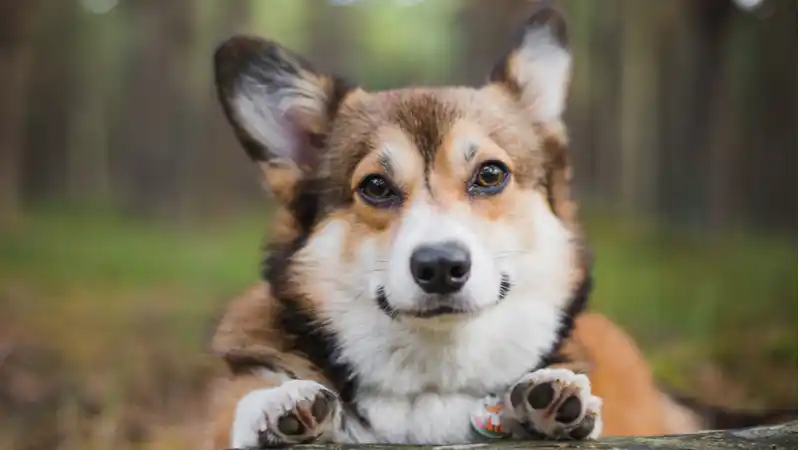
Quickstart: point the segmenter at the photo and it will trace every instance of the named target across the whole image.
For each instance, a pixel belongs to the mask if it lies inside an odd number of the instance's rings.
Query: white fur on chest
[[[453,393],[443,394],[430,392],[406,397],[397,397],[378,394],[359,395],[358,406],[369,422],[371,428],[366,431],[356,431],[352,437],[358,442],[425,444],[467,443],[473,441],[475,437],[469,421],[470,414],[480,407],[482,399],[468,394]]]
[[[392,323],[388,317],[351,317],[361,325],[343,326],[341,330],[341,357],[357,370],[360,383],[367,390],[384,392],[388,395],[410,395],[426,391],[451,392],[468,391],[478,393],[486,393],[504,387],[535,366],[546,352],[550,350],[559,328],[561,312],[546,304],[511,296],[503,304],[482,313],[480,318],[460,325],[446,334],[427,329],[409,333],[404,324]]]
[[[355,322],[340,328],[340,357],[351,365],[359,377],[355,399],[359,411],[369,422],[372,429],[366,433],[355,431],[353,437],[356,441],[425,444],[468,443],[477,437],[472,431],[469,418],[488,394],[501,394],[527,372],[532,370],[552,347],[560,322],[561,312],[549,302],[537,302],[512,294],[501,304],[482,313],[480,317],[460,325],[446,334],[427,329],[409,333],[406,324],[398,324],[379,312],[382,316],[373,316],[357,318],[354,310],[348,316]]]

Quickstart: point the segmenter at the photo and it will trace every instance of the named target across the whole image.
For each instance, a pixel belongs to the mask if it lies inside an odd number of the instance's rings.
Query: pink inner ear
[[[303,170],[312,169],[316,166],[318,153],[324,143],[324,138],[323,134],[317,132],[311,122],[312,118],[301,110],[291,109],[284,113],[280,120],[280,128],[285,132],[285,141],[288,145],[287,152],[289,157],[297,166]]]

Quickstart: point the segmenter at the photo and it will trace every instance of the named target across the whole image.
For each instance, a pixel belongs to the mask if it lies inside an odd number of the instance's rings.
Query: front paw
[[[292,380],[274,388],[261,389],[250,392],[241,399],[237,405],[231,436],[231,444],[232,448],[265,447],[278,447],[315,441],[326,432],[330,433],[333,429],[333,423],[340,410],[337,395],[318,383],[305,380]]]
[[[601,410],[602,400],[592,395],[588,377],[582,374],[577,374],[567,369],[541,369],[526,375],[505,393],[505,406],[515,420],[531,437],[549,439],[570,439],[574,440],[595,439],[599,436],[602,430]]]

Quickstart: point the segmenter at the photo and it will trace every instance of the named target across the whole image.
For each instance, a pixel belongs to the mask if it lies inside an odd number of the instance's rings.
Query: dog
[[[591,257],[577,219],[577,209],[570,192],[571,169],[566,130],[562,118],[572,68],[565,19],[547,5],[534,12],[522,26],[514,46],[488,74],[488,81],[480,87],[408,88],[371,93],[337,76],[319,73],[311,63],[277,43],[252,36],[234,36],[220,44],[214,54],[215,81],[221,106],[234,132],[280,207],[264,265],[263,280],[230,305],[218,326],[212,347],[227,363],[232,375],[215,384],[211,408],[214,423],[209,442],[215,448],[273,447],[304,443],[464,444],[497,437],[583,440],[611,434],[644,435],[698,430],[713,424],[660,391],[632,340],[603,316],[584,312],[591,287]]]

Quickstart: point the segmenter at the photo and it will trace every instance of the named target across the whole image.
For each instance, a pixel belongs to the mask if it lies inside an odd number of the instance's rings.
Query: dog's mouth
[[[438,304],[429,308],[411,309],[401,309],[395,308],[389,304],[384,288],[380,287],[377,292],[376,297],[376,301],[381,310],[391,318],[394,319],[400,316],[425,319],[430,318],[450,315],[475,314],[486,308],[472,309],[454,304]],[[496,300],[489,306],[495,306],[504,300],[512,287],[509,276],[503,272],[501,279]],[[452,300],[452,297],[447,298]]]

